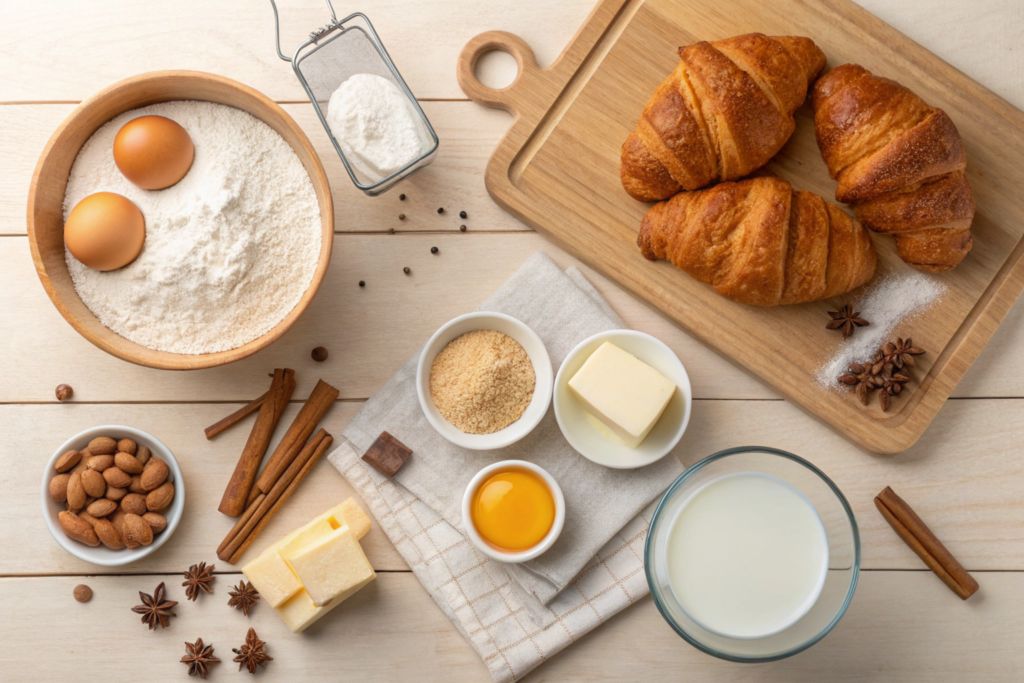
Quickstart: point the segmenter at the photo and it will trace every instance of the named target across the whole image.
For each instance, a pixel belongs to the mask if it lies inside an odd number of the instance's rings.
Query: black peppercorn
[[[444,211],[443,207],[439,207],[437,211],[438,214],[443,214],[444,212]]]
[[[73,391],[72,387],[66,384],[61,384],[56,387],[55,393],[56,397],[59,401],[64,401],[69,399],[73,396]]]
[[[436,246],[432,246],[430,250],[432,254],[436,254],[440,251],[439,250]]]
[[[400,200],[403,201],[406,199],[406,195],[404,194],[400,194],[399,197]]]
[[[405,214],[399,214],[398,218],[400,219],[398,220],[405,220],[406,217]]]
[[[358,282],[359,287],[365,287],[365,281],[362,281],[362,280]]]
[[[317,347],[312,350],[311,355],[312,359],[317,362],[323,362],[327,360],[329,354],[327,348],[320,346],[322,347]]]
[[[408,275],[409,274],[411,273],[411,269],[408,267],[404,267],[403,270],[404,273]]]
[[[460,227],[460,231],[462,232],[466,232],[467,230],[467,226],[465,225],[461,225]]]
[[[459,214],[460,218],[465,219],[467,218],[467,212],[463,210]]]

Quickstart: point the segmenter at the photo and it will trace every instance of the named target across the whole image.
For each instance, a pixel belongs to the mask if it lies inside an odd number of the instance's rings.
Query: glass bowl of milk
[[[861,557],[859,533],[854,514],[843,494],[825,474],[799,456],[771,448],[745,447],[721,451],[690,467],[669,487],[654,513],[645,547],[646,575],[658,610],[679,635],[703,652],[731,661],[758,662],[778,660],[803,651],[827,635],[845,613],[857,585]]]

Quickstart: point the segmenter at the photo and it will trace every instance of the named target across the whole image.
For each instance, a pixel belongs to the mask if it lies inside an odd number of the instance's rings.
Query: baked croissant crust
[[[877,257],[869,234],[858,221],[812,192],[794,191],[789,182],[773,177],[759,177],[736,182],[726,182],[704,190],[680,193],[653,206],[644,216],[637,242],[645,258],[666,260],[725,297],[741,303],[760,306],[801,303],[841,295],[869,281],[875,272]]]
[[[949,270],[960,263],[973,246],[970,228],[975,212],[974,198],[965,175],[966,157],[958,131],[946,113],[925,103],[921,98],[895,81],[875,76],[857,64],[846,64],[833,69],[814,84],[812,99],[818,145],[832,177],[837,180],[836,200],[850,204],[858,218],[871,230],[895,235],[899,256],[914,268],[934,272]]]
[[[679,49],[680,62],[676,69],[663,81],[645,107],[635,130],[628,137],[621,150],[620,176],[624,189],[638,201],[664,200],[682,189],[695,190],[716,181],[740,179],[768,162],[783,146],[795,129],[794,111],[805,101],[808,86],[825,64],[825,55],[809,38],[788,36],[771,37],[756,32],[720,41],[696,43]]]

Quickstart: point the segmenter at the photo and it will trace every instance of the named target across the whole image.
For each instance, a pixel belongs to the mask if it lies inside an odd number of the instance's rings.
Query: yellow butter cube
[[[318,607],[312,600],[304,588],[283,604],[274,609],[293,633],[301,632],[325,615],[375,578],[375,574],[362,583],[353,587],[333,600],[323,607]]]
[[[375,578],[375,573],[356,538],[346,526],[319,538],[288,559],[291,567],[316,606],[325,606],[340,596],[348,594],[364,586]]]

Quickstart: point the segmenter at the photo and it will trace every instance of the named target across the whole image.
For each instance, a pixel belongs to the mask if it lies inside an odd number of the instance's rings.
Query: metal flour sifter
[[[276,2],[270,0],[274,11],[277,55],[283,60],[290,62],[299,81],[307,93],[317,114],[354,184],[367,195],[374,196],[381,194],[432,161],[438,148],[438,137],[418,102],[392,61],[368,18],[361,13],[354,13],[341,20],[337,19],[330,0],[326,0],[331,17],[331,22],[309,33],[309,38],[298,47],[291,58],[282,53],[280,45],[280,26]],[[355,74],[372,74],[388,79],[404,93],[412,110],[419,119],[418,134],[421,139],[423,153],[418,158],[383,178],[373,177],[346,155],[343,144],[335,137],[327,120],[326,111],[331,94],[345,81]]]

